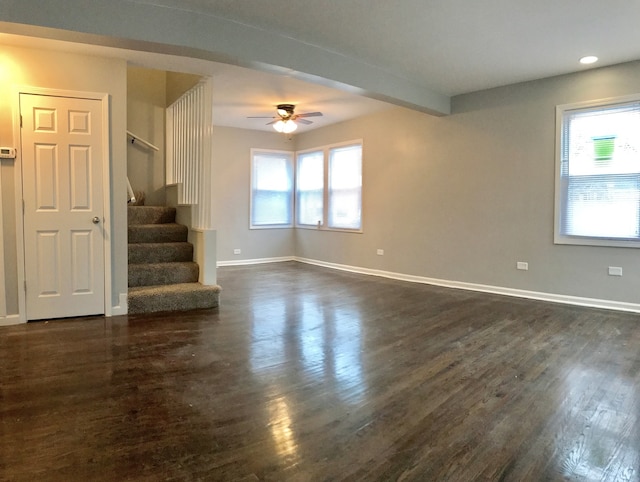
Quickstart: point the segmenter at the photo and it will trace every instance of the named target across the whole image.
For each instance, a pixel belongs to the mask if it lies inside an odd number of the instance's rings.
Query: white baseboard
[[[353,266],[327,262],[299,257],[285,257],[281,258],[269,258],[249,260],[217,262],[219,267],[225,266],[244,265],[288,261],[293,261],[360,274],[383,277],[397,280],[486,293],[573,305],[629,312],[640,313],[640,304],[609,300],[564,295],[480,284],[431,278]]]
[[[0,317],[0,326],[7,326],[21,324],[27,322],[22,320],[21,319],[20,315],[16,314],[14,315],[8,315]]]
[[[238,266],[259,264],[272,263],[292,261],[298,260],[294,257],[276,257],[272,258],[247,259],[241,260],[235,260],[217,261],[217,267]]]
[[[108,314],[107,316],[113,316],[124,315],[128,313],[128,293],[119,293],[119,304],[116,306],[112,306],[110,315]]]
[[[511,288],[431,278],[385,271],[344,265],[297,257],[296,261],[319,266],[362,274],[377,276],[393,279],[459,289],[530,299],[588,307],[600,308],[612,310],[640,313],[640,304],[608,300],[589,298],[532,291]]]

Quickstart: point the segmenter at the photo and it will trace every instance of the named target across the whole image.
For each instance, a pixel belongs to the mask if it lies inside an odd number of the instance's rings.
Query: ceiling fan
[[[295,105],[291,104],[280,104],[276,106],[277,116],[266,117],[260,116],[252,116],[247,118],[270,118],[275,120],[266,124],[267,125],[273,125],[275,130],[279,132],[286,133],[294,132],[297,128],[297,123],[308,125],[313,123],[305,118],[308,117],[316,117],[324,115],[320,112],[313,112],[298,114],[294,114]]]

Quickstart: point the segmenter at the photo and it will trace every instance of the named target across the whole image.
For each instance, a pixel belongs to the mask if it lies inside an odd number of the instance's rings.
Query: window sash
[[[565,196],[566,215],[563,219],[562,233],[568,236],[588,237],[605,239],[634,240],[640,239],[640,175],[613,175],[609,176],[571,176],[566,178],[564,190]]]

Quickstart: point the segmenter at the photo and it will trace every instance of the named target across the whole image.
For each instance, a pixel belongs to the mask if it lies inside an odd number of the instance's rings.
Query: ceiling
[[[204,24],[226,27],[227,37],[234,40],[232,33],[269,33],[271,39],[295,42],[296,52],[324,52],[347,65],[376,68],[385,81],[395,78],[426,89],[444,98],[494,87],[640,59],[640,2],[627,0],[535,0],[405,0],[395,3],[384,0],[344,0],[331,4],[315,0],[145,0],[125,0],[130,4],[177,16],[187,13],[204,19]],[[287,70],[286,59],[277,68],[257,70],[176,55],[157,54],[85,44],[57,44],[47,39],[46,48],[70,48],[96,54],[125,57],[133,63],[154,68],[212,75],[216,86],[216,124],[270,130],[262,121],[247,116],[272,115],[278,103],[296,103],[298,112],[323,111],[324,117],[312,119],[314,124],[299,130],[318,127],[389,107],[386,103],[355,94],[353,89],[332,88],[315,73],[304,82],[299,71]],[[587,68],[577,62],[583,55],[597,55],[601,61]],[[0,37],[1,42],[38,42],[32,39]],[[300,64],[300,59],[291,56],[290,64]],[[230,62],[246,66],[252,62]]]
[[[438,92],[449,96],[576,71],[580,69],[579,58],[588,55],[600,56],[602,66],[640,59],[640,2],[633,0],[404,0],[397,2],[386,0],[349,0],[329,3],[316,0],[133,0],[134,2],[192,11],[271,31],[384,68],[401,76],[426,85]]]
[[[134,66],[211,76],[214,80],[213,111],[215,125],[273,132],[270,119],[249,119],[250,116],[276,116],[276,104],[287,103],[296,105],[296,113],[321,111],[324,116],[308,119],[314,123],[310,125],[299,125],[297,132],[303,132],[390,108],[390,104],[317,84],[307,82],[285,75],[279,75],[222,63],[171,55],[55,40],[19,35],[0,33],[0,44],[30,48],[60,51],[81,54],[125,59]]]

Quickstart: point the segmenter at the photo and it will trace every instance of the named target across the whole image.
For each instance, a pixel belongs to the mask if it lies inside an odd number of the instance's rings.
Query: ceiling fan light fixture
[[[292,116],[294,111],[295,106],[292,104],[279,104],[277,107],[277,114],[283,118],[288,118]]]
[[[273,124],[274,129],[278,132],[287,134],[293,132],[298,128],[297,124],[292,120],[289,119],[285,120],[279,120]]]

